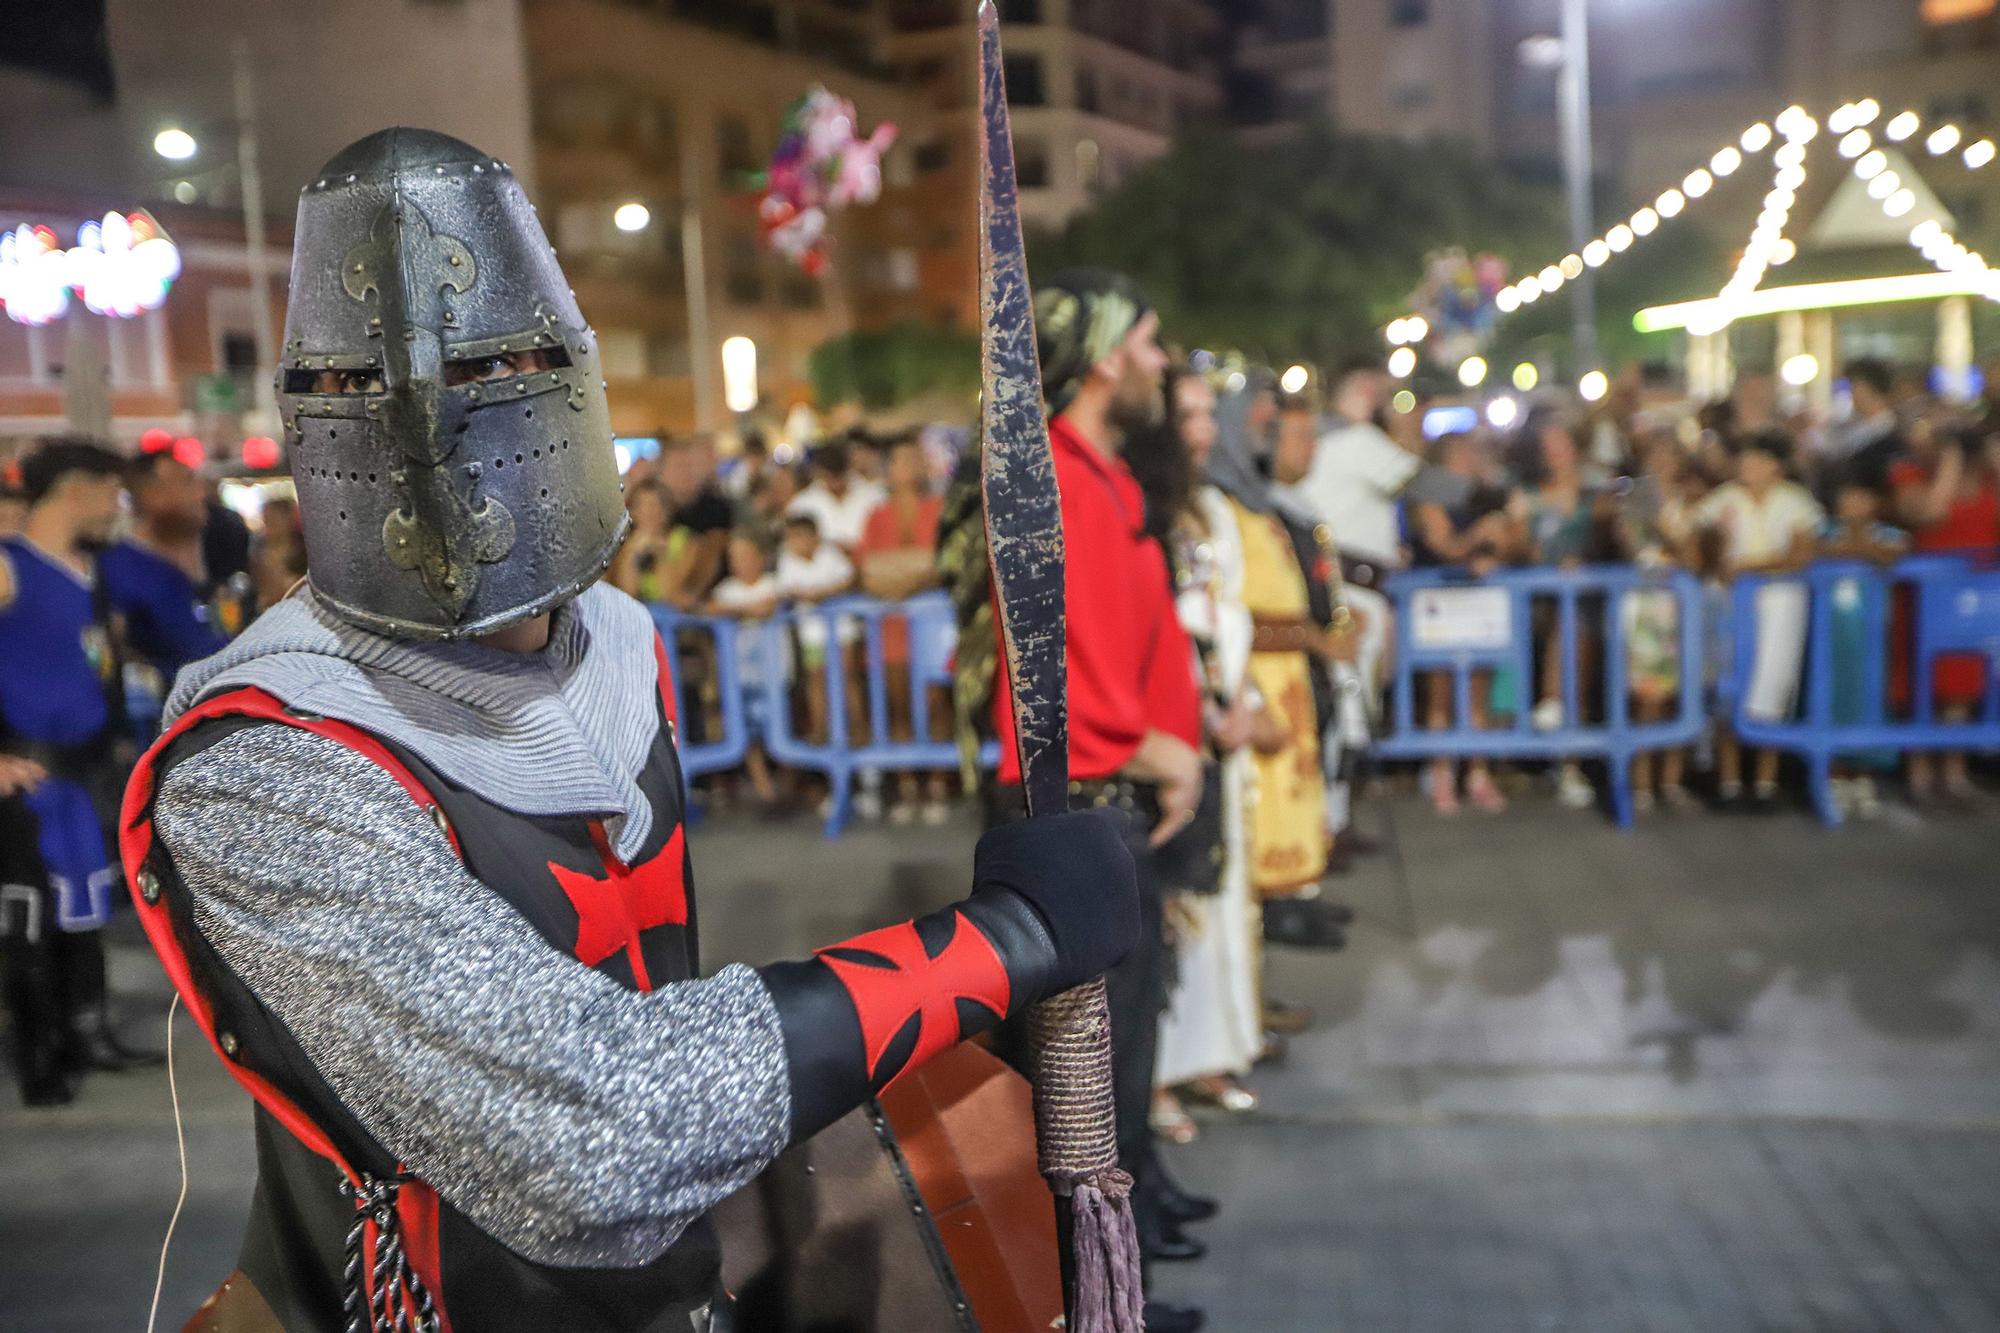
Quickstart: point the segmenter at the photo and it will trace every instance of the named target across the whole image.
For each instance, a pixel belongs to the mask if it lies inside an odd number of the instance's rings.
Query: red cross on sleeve
[[[859,1020],[871,1083],[880,1084],[883,1056],[913,1015],[920,1021],[915,1048],[889,1082],[962,1039],[956,1001],[969,1000],[1001,1018],[1006,1015],[1012,987],[1003,962],[992,942],[961,912],[952,911],[953,933],[935,958],[930,955],[914,923],[907,922],[874,931],[820,951],[817,956],[834,974],[851,997]]]

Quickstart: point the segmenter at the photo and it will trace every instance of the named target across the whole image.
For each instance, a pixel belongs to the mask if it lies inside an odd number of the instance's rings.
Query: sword
[[[1000,638],[1008,674],[1024,794],[1030,819],[1068,809],[1063,527],[1047,427],[1023,241],[995,3],[980,0],[978,11],[981,125],[980,268],[982,329],[982,495]],[[1142,1333],[1143,1301],[1128,1176],[1117,1167],[1108,1008],[1101,978],[1039,1005],[1029,1014],[1039,1165],[1054,1194],[1067,1326],[1073,1333]]]

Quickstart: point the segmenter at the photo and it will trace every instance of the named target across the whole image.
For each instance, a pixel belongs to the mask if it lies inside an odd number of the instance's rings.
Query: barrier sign
[[[1969,581],[1954,588],[1941,589],[1933,597],[1934,606],[1930,647],[1936,650],[1958,650],[1992,652],[2000,648],[2000,588],[1989,579],[1979,582]]]
[[[1411,645],[1421,651],[1472,651],[1495,652],[1507,649],[1513,643],[1512,596],[1505,587],[1423,588],[1411,593]]]

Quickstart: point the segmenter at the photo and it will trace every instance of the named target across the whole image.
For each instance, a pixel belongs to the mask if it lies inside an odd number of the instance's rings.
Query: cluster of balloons
[[[1410,298],[1410,308],[1427,320],[1432,337],[1431,350],[1438,359],[1452,364],[1488,346],[1499,312],[1495,303],[1498,293],[1509,284],[1505,261],[1488,252],[1469,257],[1463,249],[1454,247],[1432,253],[1426,258],[1424,280]]]
[[[151,215],[143,210],[129,214],[107,213],[102,220],[82,223],[76,246],[63,250],[52,228],[23,223],[0,237],[0,302],[14,321],[31,325],[47,324],[67,313],[73,289],[91,312],[128,319],[160,305],[181,268],[180,252]]]
[[[759,180],[758,212],[764,244],[816,277],[826,269],[828,215],[849,205],[872,203],[881,193],[881,155],[893,144],[897,131],[893,123],[883,122],[866,139],[858,136],[854,104],[816,85],[788,110],[779,143],[769,168]]]

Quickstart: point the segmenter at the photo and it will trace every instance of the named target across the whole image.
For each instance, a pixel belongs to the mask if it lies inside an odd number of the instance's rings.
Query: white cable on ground
[[[165,1268],[170,1244],[188,1192],[189,1178],[184,1132],[178,1097],[173,1048],[173,1030],[179,1004],[179,993],[175,991],[167,1020],[166,1059],[179,1158],[180,1184],[179,1194],[162,1244],[156,1276],[156,1283],[148,1318],[147,1333],[154,1333],[158,1310],[163,1290]]]

